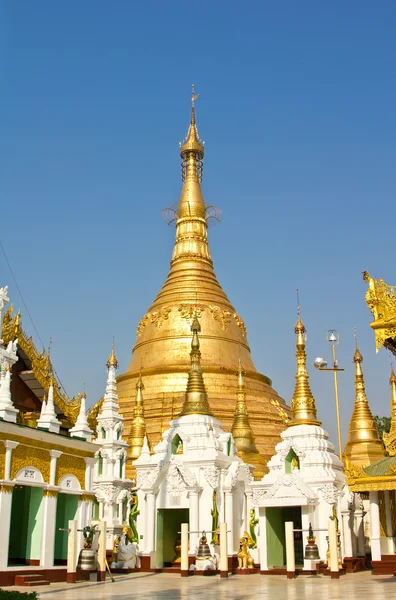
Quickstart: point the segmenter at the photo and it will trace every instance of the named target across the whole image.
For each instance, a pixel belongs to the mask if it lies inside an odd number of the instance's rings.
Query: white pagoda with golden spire
[[[265,475],[261,481],[255,481],[250,485],[253,489],[253,505],[259,509],[260,531],[260,554],[261,570],[267,571],[278,565],[283,564],[284,540],[284,521],[293,521],[295,529],[302,529],[304,539],[296,545],[296,560],[307,570],[314,568],[310,561],[304,559],[303,555],[306,537],[311,523],[313,528],[321,559],[325,561],[327,548],[326,533],[329,518],[335,509],[338,516],[342,533],[342,548],[343,556],[352,556],[351,534],[349,526],[343,529],[341,521],[340,498],[346,492],[345,485],[346,478],[343,472],[343,465],[335,453],[335,449],[317,417],[316,403],[310,387],[306,364],[305,337],[306,331],[299,312],[295,328],[296,340],[296,359],[297,367],[295,388],[291,404],[292,415],[287,427],[281,434],[282,441],[275,448],[276,453],[268,463],[269,473]],[[276,538],[269,534],[271,530],[280,531]]]

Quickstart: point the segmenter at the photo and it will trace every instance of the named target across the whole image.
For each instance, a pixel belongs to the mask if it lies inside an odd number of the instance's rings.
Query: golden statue
[[[238,568],[241,569],[254,568],[254,560],[249,551],[248,545],[249,537],[245,532],[245,535],[239,539],[239,550],[237,555],[238,561]]]

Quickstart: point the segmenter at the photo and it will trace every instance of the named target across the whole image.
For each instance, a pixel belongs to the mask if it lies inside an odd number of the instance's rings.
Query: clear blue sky
[[[223,209],[224,222],[210,231],[210,244],[219,280],[248,327],[248,336],[257,369],[271,377],[275,388],[289,402],[293,391],[295,368],[293,329],[296,317],[296,286],[300,289],[303,319],[308,330],[308,353],[312,387],[322,420],[336,442],[332,375],[313,371],[312,362],[317,354],[329,354],[324,332],[331,327],[340,330],[339,360],[346,371],[340,378],[344,438],[353,403],[353,327],[358,328],[368,395],[374,413],[389,414],[389,359],[384,349],[377,357],[361,273],[365,269],[395,285],[396,113],[396,4],[392,1],[211,2],[47,1],[3,0],[0,6],[1,158],[2,240],[41,338],[46,345],[52,335],[54,363],[69,396],[80,390],[85,381],[90,403],[102,396],[105,382],[105,364],[114,334],[122,372],[128,365],[138,323],[166,278],[175,232],[161,220],[160,209],[178,200],[181,185],[178,142],[187,131],[191,82],[201,95],[197,104],[199,130],[206,143],[203,189],[206,201]],[[4,259],[0,256],[1,285],[8,283],[15,307],[22,305]],[[24,328],[38,339],[24,310]]]

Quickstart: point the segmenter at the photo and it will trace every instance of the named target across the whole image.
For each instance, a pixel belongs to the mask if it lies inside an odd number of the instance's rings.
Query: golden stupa
[[[125,420],[125,435],[131,446],[138,445],[130,437],[130,433],[137,382],[141,372],[145,384],[144,415],[150,449],[158,443],[170,420],[178,416],[182,408],[190,364],[191,325],[195,314],[199,318],[202,328],[201,344],[203,373],[211,408],[226,430],[231,430],[235,408],[235,373],[240,358],[246,372],[245,380],[248,411],[257,448],[266,462],[271,457],[284,425],[284,414],[290,410],[273,389],[270,378],[257,372],[251,357],[245,324],[232,305],[218,282],[214,270],[207,239],[207,207],[203,198],[201,186],[204,145],[199,136],[195,118],[195,96],[193,88],[191,120],[187,135],[180,148],[183,185],[176,216],[176,239],[168,276],[162,288],[151,306],[139,323],[131,361],[126,372],[117,378],[120,408]]]

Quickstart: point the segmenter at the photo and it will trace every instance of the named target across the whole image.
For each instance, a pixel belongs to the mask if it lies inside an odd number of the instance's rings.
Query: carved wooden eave
[[[48,393],[51,381],[51,372],[52,368],[50,359],[48,355],[45,351],[39,352],[36,347],[31,337],[27,336],[22,327],[20,312],[12,318],[12,305],[5,314],[3,319],[2,332],[2,339],[6,345],[11,341],[18,339],[18,354],[31,365],[31,372],[35,379],[47,395]],[[71,427],[74,425],[80,410],[81,394],[73,398],[69,398],[60,388],[56,380],[54,383],[54,400],[55,404],[64,415],[63,424],[67,427]],[[42,397],[37,398],[42,402]]]
[[[396,490],[396,457],[386,457],[366,467],[360,466],[354,466],[347,461],[344,471],[347,477],[347,482],[350,492],[359,492],[382,491]]]
[[[370,324],[375,334],[377,353],[383,345],[396,356],[396,286],[391,286],[387,284],[381,279],[372,279],[366,270],[363,274],[363,279],[368,283],[369,287],[366,293],[365,299],[368,306],[373,315],[374,319]]]

